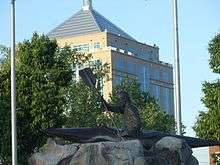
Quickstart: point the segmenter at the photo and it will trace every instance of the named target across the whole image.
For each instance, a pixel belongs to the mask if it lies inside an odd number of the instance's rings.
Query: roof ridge
[[[92,11],[96,14],[97,14],[101,17],[106,21],[114,26],[118,29],[123,33],[128,36],[132,39],[135,40],[132,36],[131,36],[118,26],[109,20],[97,11],[95,10]],[[105,30],[104,28],[103,30]],[[118,33],[117,35],[119,35]]]
[[[83,10],[81,9],[75,14],[59,25],[48,33],[48,36],[51,38],[63,37],[74,36],[83,35],[92,33],[97,32],[95,33],[101,32],[105,32],[103,31],[107,30],[107,32],[133,40],[136,40],[119,27],[106,18],[95,10],[93,9],[87,10]]]
[[[93,9],[89,10],[91,12],[89,12],[93,19],[93,20],[100,32],[102,31],[98,23],[97,22],[97,21],[92,12],[94,10]]]

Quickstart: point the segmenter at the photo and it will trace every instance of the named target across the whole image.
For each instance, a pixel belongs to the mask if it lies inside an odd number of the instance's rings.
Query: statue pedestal
[[[155,165],[165,165],[169,164],[174,165],[184,164],[188,165],[197,165],[198,161],[192,156],[192,151],[190,147],[182,140],[176,138],[170,137],[166,137],[157,142],[150,150],[145,150],[139,140],[130,140],[118,142],[105,142],[89,143],[81,144],[77,143],[69,144],[64,144],[60,141],[52,139],[48,139],[47,143],[42,150],[43,151],[33,154],[32,157],[28,161],[30,165]]]

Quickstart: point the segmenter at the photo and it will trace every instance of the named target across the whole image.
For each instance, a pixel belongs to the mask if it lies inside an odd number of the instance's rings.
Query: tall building
[[[67,45],[71,46],[72,48],[85,53],[91,53],[94,61],[105,63],[109,63],[110,67],[110,75],[111,81],[105,82],[103,90],[104,97],[107,98],[112,91],[113,86],[119,84],[124,78],[128,78],[132,80],[138,80],[141,84],[141,88],[145,91],[149,91],[151,95],[155,97],[162,109],[172,115],[174,114],[173,84],[173,68],[170,64],[160,61],[159,56],[159,47],[149,45],[139,42],[132,37],[120,28],[111,22],[99,13],[93,9],[91,0],[83,0],[82,9],[75,14],[50,32],[48,34],[51,39],[56,39],[60,47]]]

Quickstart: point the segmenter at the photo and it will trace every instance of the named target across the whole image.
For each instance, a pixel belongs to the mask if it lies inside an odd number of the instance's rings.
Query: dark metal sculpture
[[[95,90],[95,91],[99,96],[103,106],[103,111],[109,111],[118,113],[122,113],[124,116],[124,128],[121,130],[116,126],[114,120],[113,122],[116,127],[115,129],[106,127],[90,128],[63,129],[63,128],[57,129],[53,128],[44,130],[44,132],[50,136],[54,136],[63,138],[74,142],[83,143],[91,142],[108,141],[116,141],[138,139],[142,143],[145,148],[149,148],[153,146],[156,142],[160,140],[161,138],[171,136],[169,137],[174,137],[185,140],[191,148],[220,145],[220,141],[214,141],[201,139],[197,138],[182,136],[154,131],[145,130],[141,131],[141,122],[138,110],[131,102],[130,98],[127,92],[122,92],[118,93],[118,105],[113,107],[107,104],[106,102],[96,89],[95,86],[96,81],[91,69],[87,68],[80,71],[79,73],[81,77],[85,84]]]
[[[117,94],[118,102],[117,106],[112,107],[110,106],[106,103],[107,106],[109,111],[123,114],[124,118],[124,124],[122,132],[119,134],[124,137],[125,136],[134,137],[138,136],[141,132],[141,122],[138,110],[131,102],[131,100],[128,93],[124,91],[122,91]]]
[[[79,74],[82,79],[86,85],[93,89],[98,94],[103,106],[103,110],[105,111],[109,111],[123,114],[124,118],[124,126],[123,131],[118,131],[119,136],[130,136],[134,137],[138,135],[141,131],[141,122],[138,110],[131,102],[131,100],[128,93],[124,91],[118,93],[117,95],[118,101],[118,105],[113,107],[107,104],[106,102],[96,89],[95,87],[96,81],[95,82],[95,77],[92,72],[90,68],[86,68],[82,70],[80,70]],[[115,123],[114,120],[113,123]],[[114,125],[117,127],[115,124]]]
[[[117,130],[112,128],[104,127],[98,127],[96,128],[65,128],[59,128],[55,129],[55,128],[44,130],[45,133],[50,136],[64,138],[62,139],[68,140],[73,142],[82,143],[98,142],[103,141],[115,141],[113,142],[121,141],[121,139],[117,134]],[[124,140],[133,140],[137,139],[138,140],[142,143],[145,148],[150,148],[158,141],[162,138],[165,137],[174,137],[185,140],[190,147],[193,148],[201,147],[214,146],[220,145],[219,141],[208,140],[197,138],[192,137],[182,136],[166,133],[158,132],[160,131],[143,130],[139,135],[134,138],[129,136],[124,137]]]

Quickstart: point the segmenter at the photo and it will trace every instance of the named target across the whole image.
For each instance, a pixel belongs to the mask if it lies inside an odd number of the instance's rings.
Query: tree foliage
[[[7,56],[10,52],[10,48],[9,48],[6,46],[0,44],[0,56],[4,56],[3,57]]]
[[[102,125],[111,126],[113,126],[112,121],[108,116],[104,114],[102,108],[100,100],[100,97],[91,89],[87,87],[84,83],[80,81],[81,82],[75,83],[70,87],[69,94],[69,108],[68,115],[66,123],[66,127],[71,127],[75,128],[82,127],[94,127]],[[113,120],[118,120],[115,116]]]
[[[175,126],[175,122],[173,116],[172,116],[168,114],[160,108],[158,104],[152,96],[147,92],[142,91],[140,85],[137,81],[133,80],[131,81],[127,79],[125,79],[120,83],[122,84],[117,85],[113,91],[112,102],[114,105],[117,101],[116,93],[123,90],[128,92],[134,105],[139,109],[139,111],[143,126],[144,129],[161,131],[164,132],[174,132]]]
[[[210,61],[209,59],[210,68],[214,71],[212,72],[216,73],[220,74],[220,33],[218,34],[213,38],[209,44],[209,48],[208,48],[210,55]]]
[[[78,82],[74,81],[70,87],[69,86],[67,98],[68,96],[68,107],[67,116],[66,127],[95,127],[101,125],[113,126],[112,123],[112,119],[111,119],[104,113],[103,112],[100,99],[102,85],[100,85],[104,83],[99,83],[99,81],[109,81],[109,68],[108,64],[104,64],[98,63],[94,65],[90,65],[94,73],[97,80],[97,85],[96,90],[90,88],[85,85],[81,80]],[[117,120],[117,115],[113,117],[113,120]],[[85,63],[91,63],[91,59],[87,59],[89,60]]]
[[[100,125],[103,125],[111,127],[122,127],[123,121],[123,116],[120,114],[110,113],[110,115],[103,113],[101,103],[98,95],[96,95],[94,91],[87,87],[81,82],[80,82],[73,85],[69,91],[70,93],[69,98],[72,100],[68,102],[72,105],[70,105],[69,113],[66,126],[69,127],[92,127]],[[110,98],[109,103],[113,106],[117,104],[117,100],[116,93],[120,91],[127,91],[131,97],[132,101],[137,107],[140,111],[140,115],[143,123],[143,128],[146,129],[156,130],[166,132],[173,132],[175,127],[174,118],[165,112],[161,110],[159,106],[156,102],[148,93],[141,90],[140,85],[137,81],[129,81],[126,79],[118,85],[114,87],[113,92]]]
[[[63,48],[62,50],[58,48],[56,41],[50,41],[49,38],[43,35],[41,36],[35,33],[31,39],[18,44],[17,49],[17,56],[16,60],[17,68],[17,74],[16,78],[17,84],[17,121],[18,143],[18,156],[19,164],[26,164],[27,159],[37,146],[38,148],[46,141],[41,131],[43,128],[60,127],[64,124],[65,118],[64,113],[66,101],[64,93],[65,89],[70,83],[72,76],[71,66],[69,63],[69,58],[73,52],[67,47]],[[1,64],[0,75],[0,132],[2,136],[0,136],[0,157],[4,164],[10,164],[11,150],[10,117],[10,72],[9,57]]]
[[[0,44],[0,65],[5,59],[6,57],[7,59],[7,55],[8,56],[10,52],[10,48],[9,48],[5,46]]]
[[[94,91],[87,87],[82,83],[84,82],[79,82],[74,84],[69,91],[69,97],[71,101],[68,102],[71,104],[66,126],[69,127],[92,127],[100,125],[103,125],[111,127],[122,127],[123,121],[123,116],[120,114],[111,113],[111,116],[103,112],[103,111],[99,97]],[[175,127],[175,122],[173,117],[169,115],[165,112],[161,110],[159,106],[156,102],[153,97],[150,97],[149,93],[141,91],[140,84],[136,81],[129,81],[127,78],[118,85],[114,87],[113,92],[108,102],[113,106],[117,104],[118,97],[117,99],[116,93],[120,91],[127,91],[131,97],[132,101],[137,107],[139,109],[144,129],[148,129],[161,131],[166,132],[173,132]]]
[[[94,90],[88,88],[82,81],[76,82],[74,79],[74,68],[88,64],[92,67],[98,81],[96,89],[100,91],[104,81],[108,81],[109,68],[108,64],[97,63],[96,65],[91,65],[92,58],[90,54],[89,55],[79,54],[67,47],[60,49],[55,41],[52,41],[47,37],[43,35],[41,36],[35,33],[32,38],[17,45],[17,55],[16,59],[17,69],[17,110],[18,154],[19,164],[25,165],[27,159],[34,150],[45,143],[45,137],[40,130],[52,127],[94,127],[98,125],[103,125],[115,127],[115,123],[118,127],[122,127],[122,116],[119,114],[112,114],[112,117],[102,112],[102,108],[99,97]],[[115,95],[117,91],[124,90],[129,93],[135,105],[139,108],[144,128],[157,130],[167,132],[173,131],[174,126],[174,122],[173,118],[161,110],[155,100],[147,93],[142,91],[139,84],[135,81],[130,81],[124,80],[121,84],[116,86],[109,101],[112,105],[116,104],[117,97]],[[11,147],[10,100],[10,58],[9,54],[10,50],[2,47],[1,52],[4,56],[3,60],[0,63],[0,132],[0,158],[4,164],[11,164]]]
[[[216,140],[220,140],[220,123],[219,125],[220,117],[220,79],[215,80],[217,81],[209,82],[204,82],[202,90],[204,95],[202,99],[201,99],[203,103],[208,110],[207,112],[200,112],[198,118],[194,127],[194,129],[196,132],[197,136],[203,138]],[[210,67],[213,71],[215,73],[220,74],[220,34],[219,34],[214,37],[214,38],[209,44],[210,61]]]

